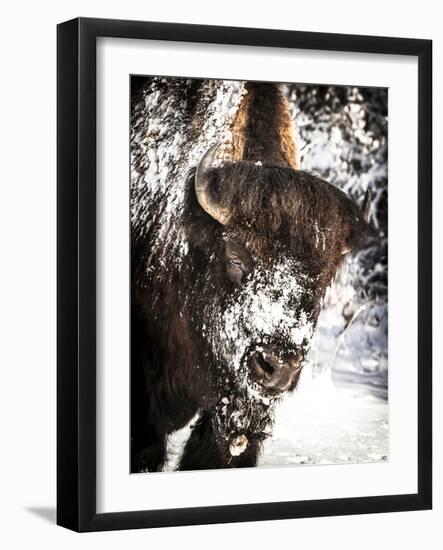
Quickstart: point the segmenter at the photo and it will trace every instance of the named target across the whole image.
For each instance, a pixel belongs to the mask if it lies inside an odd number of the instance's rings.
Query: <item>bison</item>
[[[308,353],[326,289],[348,253],[358,251],[374,233],[369,223],[370,193],[366,195],[361,209],[338,188],[299,168],[289,108],[281,87],[272,83],[201,81],[154,78],[134,81],[131,127],[132,288],[131,343],[131,472],[161,471],[167,461],[167,435],[185,426],[198,412],[198,416],[180,459],[179,470],[255,467],[262,441],[271,434],[274,408],[283,394],[295,388]]]

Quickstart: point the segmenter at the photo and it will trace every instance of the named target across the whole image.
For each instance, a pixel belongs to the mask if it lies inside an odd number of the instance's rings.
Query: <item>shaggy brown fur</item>
[[[257,83],[249,82],[245,85],[246,93],[243,97],[231,127],[232,136],[232,144],[228,154],[230,159],[234,161],[242,160],[256,162],[268,163],[276,165],[290,167],[294,169],[298,168],[297,153],[293,132],[293,126],[289,110],[288,102],[277,85],[270,83]]]

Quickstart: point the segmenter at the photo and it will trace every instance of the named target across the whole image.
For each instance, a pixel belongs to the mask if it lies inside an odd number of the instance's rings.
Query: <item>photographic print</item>
[[[132,75],[130,91],[131,307],[131,473],[250,467],[267,467],[380,462],[389,460],[387,319],[388,291],[387,260],[387,163],[388,91],[384,88],[288,83],[212,80]]]

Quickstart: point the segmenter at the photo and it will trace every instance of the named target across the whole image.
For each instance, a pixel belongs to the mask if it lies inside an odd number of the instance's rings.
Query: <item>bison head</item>
[[[295,387],[310,345],[325,291],[347,253],[360,247],[372,233],[368,220],[371,196],[367,193],[362,210],[337,188],[308,173],[284,167],[243,161],[229,162],[213,167],[215,147],[205,154],[189,181],[185,223],[192,260],[188,264],[191,274],[187,300],[194,309],[194,322],[205,341],[207,358],[216,368],[220,410],[231,419],[224,426],[224,431],[232,435],[261,429],[263,410],[280,394]],[[255,404],[260,403],[261,414],[254,414]]]

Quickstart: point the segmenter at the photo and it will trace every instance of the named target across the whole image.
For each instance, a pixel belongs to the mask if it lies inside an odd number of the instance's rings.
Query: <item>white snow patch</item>
[[[308,319],[309,313],[300,308],[300,301],[311,291],[312,281],[300,268],[296,263],[288,259],[282,259],[279,263],[267,269],[257,261],[253,271],[232,302],[222,314],[220,323],[215,322],[215,326],[221,325],[212,335],[213,347],[216,353],[237,370],[240,368],[242,359],[247,350],[273,339],[280,338],[295,347],[308,346],[313,334],[313,325]]]

